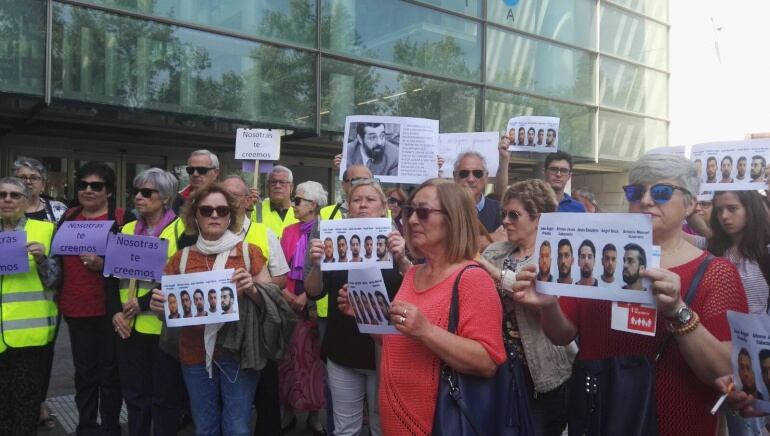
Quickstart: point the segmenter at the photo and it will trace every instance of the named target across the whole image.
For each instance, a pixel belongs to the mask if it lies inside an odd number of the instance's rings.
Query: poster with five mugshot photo
[[[166,324],[170,327],[210,324],[235,321],[239,320],[238,304],[235,285],[231,281],[234,270],[229,269],[176,275],[163,275],[162,280],[162,291],[166,300],[165,309]]]
[[[509,146],[509,151],[524,151],[544,153],[551,153],[557,151],[559,139],[559,130],[560,118],[556,117],[542,116],[518,116],[510,119],[507,124],[505,133],[509,138],[513,138]]]
[[[759,190],[767,188],[767,165],[770,161],[770,139],[757,139],[744,141],[716,142],[693,145],[690,152],[690,160],[694,163],[697,175],[700,180],[700,195],[706,195],[715,191]]]
[[[650,217],[642,214],[612,213],[592,214],[548,213],[541,216],[534,255],[538,258],[536,289],[539,293],[614,301],[651,304],[653,300],[650,283],[640,275],[649,264],[652,250],[652,230]]]
[[[334,220],[324,220],[320,222],[319,229],[320,238],[324,246],[324,256],[321,262],[321,271],[364,269],[374,266],[381,268],[393,268],[392,258],[387,248],[387,237],[392,230],[392,221],[388,218],[358,218],[354,219]]]

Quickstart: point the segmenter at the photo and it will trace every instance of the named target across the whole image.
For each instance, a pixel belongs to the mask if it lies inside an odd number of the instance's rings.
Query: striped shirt
[[[737,269],[744,286],[750,314],[762,314],[767,313],[768,305],[768,297],[770,294],[770,289],[759,265],[756,261],[745,258],[739,253],[731,247],[725,252],[725,256]]]

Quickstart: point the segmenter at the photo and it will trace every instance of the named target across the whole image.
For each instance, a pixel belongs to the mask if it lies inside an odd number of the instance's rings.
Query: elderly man
[[[343,180],[341,184],[341,188],[343,192],[343,202],[334,204],[323,207],[320,211],[320,219],[324,220],[335,219],[342,219],[346,217],[348,209],[347,200],[347,196],[353,184],[360,180],[368,180],[373,178],[372,172],[365,165],[350,165],[343,173]],[[335,163],[338,167],[337,159],[335,157]]]
[[[453,175],[455,182],[468,187],[473,195],[479,219],[489,233],[495,232],[502,224],[499,201],[484,196],[484,192],[488,179],[487,165],[485,159],[480,153],[473,151],[465,151],[458,156],[455,162]]]
[[[179,192],[177,197],[174,202],[172,208],[178,216],[181,207],[190,196],[197,189],[208,186],[215,182],[219,174],[220,165],[218,157],[213,153],[204,149],[193,151],[188,158],[185,170],[189,176],[189,184]]]
[[[294,216],[291,206],[291,196],[293,189],[293,172],[288,168],[281,165],[275,165],[267,180],[269,197],[262,201],[261,205],[256,205],[252,214],[251,220],[257,223],[264,223],[280,238],[285,227],[299,221]]]

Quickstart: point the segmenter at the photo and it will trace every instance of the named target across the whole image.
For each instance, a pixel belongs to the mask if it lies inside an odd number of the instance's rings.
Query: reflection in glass
[[[525,37],[515,33],[488,28],[487,36],[487,81],[491,84],[516,90],[521,90],[566,99],[589,103],[593,101],[593,55],[585,52],[531,38]]]
[[[621,57],[653,67],[666,70],[668,66],[668,31],[665,26],[622,11],[611,6],[603,5],[601,11],[601,32],[600,51]]]
[[[646,15],[661,21],[668,21],[668,10],[669,0],[611,0],[612,2]]]
[[[0,91],[42,95],[44,91],[45,44],[45,23],[46,9],[44,0],[2,0],[0,4]]]
[[[626,161],[634,161],[646,151],[653,148],[668,145],[668,127],[666,122],[599,110],[599,158]]]
[[[322,0],[322,28],[321,43],[323,48],[336,52],[400,66],[405,66],[455,78],[480,80],[481,48],[481,26],[476,22],[404,2],[393,0]]]
[[[482,9],[482,2],[485,0],[416,0],[418,1],[449,10],[473,16],[480,17]]]
[[[101,103],[126,107],[131,111],[155,110],[304,127],[314,126],[314,56],[308,53],[211,34],[56,3],[55,7],[53,77],[54,97]]]
[[[535,115],[555,116],[560,118],[560,124],[558,144],[560,149],[570,153],[574,156],[593,159],[594,153],[592,135],[592,108],[567,104],[526,96],[492,90],[488,90],[486,94],[484,131],[503,131],[510,118],[518,116]]]
[[[321,94],[321,129],[329,131],[343,132],[346,115],[384,115],[418,117],[440,120],[441,132],[462,132],[480,130],[480,90],[476,88],[399,72],[382,68],[373,67],[327,59],[322,59]]]
[[[668,80],[666,74],[606,57],[601,59],[599,74],[600,86],[600,98],[601,104],[627,110],[665,118],[668,114],[668,104],[667,98]]]

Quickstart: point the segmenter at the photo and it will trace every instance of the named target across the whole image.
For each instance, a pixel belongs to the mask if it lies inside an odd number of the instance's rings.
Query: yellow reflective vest
[[[290,207],[287,211],[284,219],[282,220],[278,212],[271,209],[269,197],[261,202],[261,206],[254,208],[251,217],[251,222],[262,223],[268,226],[276,235],[280,239],[284,228],[299,221],[294,216],[293,209]]]
[[[343,219],[344,215],[339,203],[335,203],[324,207],[320,209],[320,220],[330,220]]]
[[[42,282],[39,277],[36,263],[32,255],[28,253],[29,269],[27,273],[0,276],[0,312],[2,320],[2,341],[0,345],[0,354],[8,348],[17,348],[47,345],[53,340],[54,336],[58,312],[57,306],[53,300],[53,292],[45,290]],[[27,235],[27,241],[41,243],[45,248],[45,255],[49,254],[55,226],[52,222],[27,219],[24,229]]]
[[[267,234],[268,227],[262,223],[251,222],[248,230],[244,238],[245,241],[251,244],[258,246],[266,260],[269,262],[270,249]],[[266,263],[265,267],[267,267]]]
[[[155,314],[149,311],[145,311],[137,315],[134,324],[134,329],[138,332],[145,334],[151,334],[160,335],[162,323]],[[175,218],[160,234],[160,239],[168,239],[167,255],[168,260],[177,252],[177,242],[179,237],[183,234],[184,226],[180,218]],[[136,298],[142,297],[149,293],[154,282],[149,281],[137,280],[136,287]],[[120,301],[125,304],[128,300],[129,284],[129,279],[120,279]],[[133,221],[125,224],[121,231],[123,234],[134,235],[136,227],[137,221]]]

